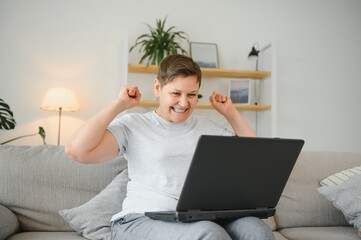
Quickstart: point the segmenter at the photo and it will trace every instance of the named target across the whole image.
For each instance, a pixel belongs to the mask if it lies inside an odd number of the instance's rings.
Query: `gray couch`
[[[5,239],[15,240],[24,239],[84,239],[81,234],[88,238],[100,238],[109,239],[110,226],[109,221],[110,216],[121,209],[121,203],[126,191],[127,173],[125,159],[120,156],[105,164],[88,165],[77,163],[68,159],[64,154],[63,147],[42,145],[44,146],[0,146],[0,240]],[[361,165],[361,154],[345,153],[313,152],[302,152],[293,171],[277,207],[275,216],[266,220],[273,229],[277,240],[294,239],[321,239],[334,240],[360,239],[355,228],[349,225],[342,213],[338,210],[316,190],[319,186],[320,180],[341,170]]]

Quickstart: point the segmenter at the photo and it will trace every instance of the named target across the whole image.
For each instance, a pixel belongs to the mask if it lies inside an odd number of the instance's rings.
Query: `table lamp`
[[[256,61],[256,71],[258,71],[258,65],[259,53],[264,51],[268,49],[271,45],[272,44],[269,44],[260,49],[257,48],[259,48],[259,44],[257,41],[252,47],[252,49],[248,56],[248,59],[254,61]]]
[[[77,99],[73,90],[68,88],[55,87],[53,88],[49,88],[47,92],[41,105],[41,109],[43,110],[50,111],[58,111],[59,113],[58,136],[58,146],[60,143],[60,137],[61,119],[61,115],[62,111],[79,111],[79,104]]]

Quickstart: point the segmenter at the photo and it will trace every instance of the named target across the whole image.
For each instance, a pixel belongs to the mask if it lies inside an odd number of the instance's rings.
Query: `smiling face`
[[[186,120],[192,113],[198,101],[199,83],[197,76],[191,75],[187,76],[177,75],[173,80],[162,87],[158,79],[155,80],[154,87],[154,92],[155,96],[159,98],[159,107],[156,111],[159,116],[168,121],[173,122],[182,122]]]

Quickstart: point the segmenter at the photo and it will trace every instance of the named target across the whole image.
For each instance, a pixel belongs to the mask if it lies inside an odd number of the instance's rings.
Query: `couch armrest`
[[[0,204],[0,240],[4,240],[8,238],[10,236],[19,231],[20,227],[19,221],[13,212],[4,206]]]

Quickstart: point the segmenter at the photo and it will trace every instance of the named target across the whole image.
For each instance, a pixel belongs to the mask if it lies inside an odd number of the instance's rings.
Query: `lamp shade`
[[[47,92],[41,105],[41,109],[49,111],[59,111],[60,108],[63,111],[79,111],[79,104],[74,92],[72,89],[66,88],[54,87],[56,88],[49,88]]]
[[[255,47],[253,46],[251,51],[248,56],[249,60],[256,60],[258,59],[258,55],[260,51],[255,49]]]

